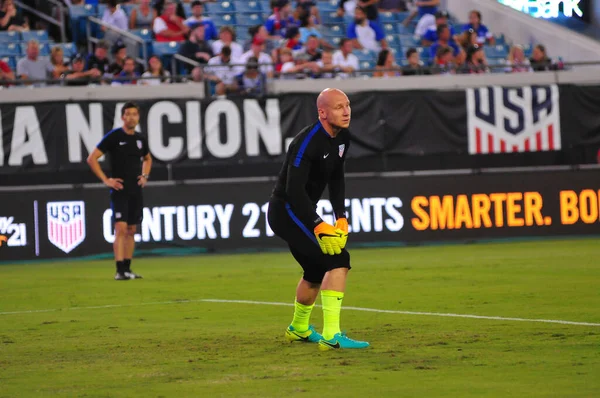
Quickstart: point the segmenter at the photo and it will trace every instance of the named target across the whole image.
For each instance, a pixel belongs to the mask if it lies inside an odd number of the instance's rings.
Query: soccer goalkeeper
[[[348,224],[345,212],[344,162],[349,146],[349,127],[351,116],[350,104],[347,96],[338,89],[326,89],[318,96],[317,103],[319,121],[315,124],[304,128],[292,141],[269,203],[268,220],[273,232],[288,243],[291,253],[303,269],[304,273],[297,286],[293,321],[285,333],[287,340],[318,343],[320,350],[369,347],[369,343],[350,339],[340,331],[340,316],[347,276],[350,266],[350,257],[345,247],[348,234]],[[337,220],[333,226],[324,222],[315,211],[316,205],[327,185],[329,189],[329,197]],[[319,291],[322,300],[324,327],[322,336],[308,322]]]

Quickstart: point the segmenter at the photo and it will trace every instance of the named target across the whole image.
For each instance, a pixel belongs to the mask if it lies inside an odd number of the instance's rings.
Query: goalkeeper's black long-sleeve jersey
[[[340,131],[335,138],[330,136],[322,126],[320,122],[306,127],[297,135],[289,146],[285,161],[279,174],[277,182],[272,195],[284,200],[298,219],[307,227],[314,229],[322,220],[316,212],[316,206],[324,191],[325,187],[329,186],[329,198],[336,218],[345,217],[345,196],[344,163],[350,142],[350,132],[345,129]]]

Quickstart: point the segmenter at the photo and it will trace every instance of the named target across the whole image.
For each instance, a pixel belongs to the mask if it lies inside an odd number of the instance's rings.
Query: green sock
[[[323,313],[323,318],[324,326],[322,335],[324,339],[329,340],[333,338],[335,334],[340,333],[340,317],[342,302],[345,293],[329,290],[322,290],[321,294]]]
[[[291,325],[296,331],[302,332],[307,331],[309,327],[309,321],[312,310],[314,306],[314,302],[312,305],[306,305],[299,303],[296,299],[295,304],[295,308],[293,320]]]

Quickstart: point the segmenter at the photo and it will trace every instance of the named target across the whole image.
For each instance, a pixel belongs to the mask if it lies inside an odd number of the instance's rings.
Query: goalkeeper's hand
[[[343,248],[345,247],[347,239],[347,233],[324,222],[322,222],[313,229],[318,243],[321,249],[324,254],[332,255],[341,254]]]
[[[339,229],[348,234],[349,230],[348,223],[347,219],[344,217],[340,218],[338,218],[335,224],[335,228]]]

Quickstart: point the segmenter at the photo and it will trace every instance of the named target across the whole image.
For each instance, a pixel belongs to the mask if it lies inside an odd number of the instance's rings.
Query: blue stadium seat
[[[0,43],[0,56],[20,56],[21,54],[20,45],[19,45],[15,43]]]
[[[400,40],[398,35],[392,34],[388,34],[385,39],[390,47],[396,47],[400,46]]]
[[[329,26],[324,26],[321,28],[321,32],[326,38],[333,37],[346,37],[346,30],[342,27],[344,26],[335,25],[331,25]]]
[[[212,14],[211,18],[214,24],[218,27],[225,25],[230,25],[228,26],[236,25],[236,20],[234,15],[232,14]]]
[[[420,45],[419,41],[414,38],[413,36],[405,35],[400,35],[399,38],[401,45],[406,48],[415,47]]]
[[[41,42],[45,42],[50,41],[48,33],[46,30],[36,30],[32,31],[26,31],[21,33],[21,40],[26,42],[33,39],[37,40]]]
[[[506,39],[504,35],[505,34],[497,34],[495,35],[494,36],[496,45],[506,45]]]
[[[523,45],[524,55],[528,58],[530,58],[532,56],[533,48],[531,45]]]
[[[497,45],[495,46],[484,46],[484,50],[487,58],[506,58],[508,54],[508,52],[507,48],[503,45]]]
[[[128,16],[130,16],[132,11],[136,6],[135,4],[121,4],[121,6],[124,11],[127,15]]]
[[[262,12],[270,15],[272,12],[272,10],[270,4],[270,0],[260,0],[259,2],[261,6]]]
[[[327,1],[321,1],[317,2],[317,6],[320,12],[321,13],[330,12],[334,12],[337,10],[339,2],[338,0],[329,0]]]
[[[399,12],[397,13],[396,14],[396,21],[399,22],[403,22],[410,14],[410,12]]]
[[[7,43],[21,41],[21,37],[20,32],[14,31],[0,31],[0,43]]]
[[[103,16],[106,9],[106,4],[98,4],[97,9],[96,16],[101,19],[102,19]]]
[[[383,23],[382,26],[385,33],[386,34],[394,34],[398,33],[396,27],[396,23]]]
[[[192,15],[191,7],[191,3],[182,3],[182,4],[186,18],[191,17]],[[205,9],[205,13],[207,13],[206,11]]]
[[[363,50],[356,50],[353,52],[361,62],[366,61],[372,61],[376,59],[377,55],[373,52],[369,50],[365,49],[361,49]]]
[[[379,15],[379,22],[382,23],[396,23],[397,19],[395,13],[389,12],[380,12]]]
[[[342,37],[330,37],[325,39],[327,40],[327,41],[333,45],[334,45],[335,48],[338,48],[340,44]]]
[[[419,47],[415,47],[419,55],[422,60],[427,61],[430,59],[430,53],[429,48]]]
[[[263,11],[261,5],[258,1],[252,0],[238,0],[234,2],[235,8],[235,10],[239,13],[259,13]]]
[[[232,13],[236,11],[235,7],[231,1],[223,1],[215,3],[205,3],[204,8],[209,15],[225,13],[223,14]]]
[[[87,4],[89,5],[73,6],[69,7],[69,11],[71,22],[73,40],[78,43],[84,43],[86,35],[86,18],[89,16],[96,16],[96,9],[94,6]]]
[[[236,25],[241,26],[245,26],[245,27],[257,25],[261,24],[265,24],[261,14],[256,13],[248,14],[242,14],[238,13],[237,15],[236,13]]]
[[[163,64],[165,68],[170,69],[172,56],[177,53],[181,44],[180,42],[156,42],[156,41],[152,43],[152,55],[156,55],[160,57]]]
[[[345,21],[343,17],[339,17],[335,12],[332,12],[328,13],[322,13],[321,15],[322,23],[325,25],[344,25]]]
[[[131,33],[142,39],[147,43],[152,42],[153,38],[152,31],[148,29],[134,29],[130,30],[130,34]]]
[[[11,56],[12,57],[2,57],[2,61],[3,61],[8,64],[8,66],[12,69],[10,70],[16,71],[16,66],[17,62],[15,57]]]

